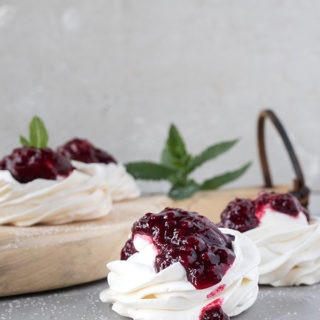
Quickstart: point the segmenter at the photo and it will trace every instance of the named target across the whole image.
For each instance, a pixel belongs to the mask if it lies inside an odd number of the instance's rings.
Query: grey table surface
[[[3,320],[97,320],[121,320],[125,318],[119,316],[112,311],[109,304],[102,303],[99,299],[99,294],[107,285],[105,280],[64,290],[11,298],[4,298],[0,299],[0,319]],[[320,284],[309,287],[289,287],[281,288],[261,287],[258,298],[254,306],[236,318],[238,320],[284,320],[299,319],[320,320]]]
[[[0,298],[0,320],[111,320],[119,320],[126,319],[113,312],[109,304],[102,303],[99,299],[99,293],[108,286],[106,280],[102,280],[94,283],[48,292],[14,297]],[[254,306],[234,319],[241,320],[288,320],[295,319],[320,320],[320,284],[311,286],[273,288],[266,286],[260,287],[259,296]],[[311,201],[311,212],[320,214],[320,194],[313,194]]]

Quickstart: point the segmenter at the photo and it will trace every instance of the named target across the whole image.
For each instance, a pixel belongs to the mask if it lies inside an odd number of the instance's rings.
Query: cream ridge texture
[[[313,218],[309,223],[303,212],[299,212],[298,216],[294,217],[275,211],[271,209],[267,209],[262,218],[259,226],[244,233],[255,242],[261,254],[261,262],[259,268],[260,276],[259,283],[264,284],[269,284],[273,286],[278,286],[299,285],[303,284],[310,285],[320,281],[320,229],[319,218]]]
[[[68,177],[55,180],[36,179],[27,183],[21,183],[15,180],[7,170],[0,170],[0,224],[9,224],[17,226],[31,226],[38,223],[49,224],[63,224],[75,221],[91,220],[105,216],[111,211],[113,201],[136,197],[140,194],[138,189],[132,177],[126,173],[125,169],[122,165],[114,164],[89,164],[73,161],[72,163],[75,169]]]
[[[123,165],[118,163],[110,163],[106,164],[102,163],[90,163],[90,164],[72,160],[72,165],[79,170],[87,173],[90,175],[94,168],[99,168],[101,172],[101,179],[107,182],[109,190],[111,194],[112,201],[115,202],[132,199],[136,198],[140,196],[140,190],[137,185],[135,179],[128,173]]]
[[[157,273],[154,268],[155,254],[151,243],[139,237],[134,239],[134,246],[138,251],[126,260],[112,261],[107,266],[110,271],[108,278],[109,288],[100,293],[100,298],[103,302],[112,303],[113,310],[123,316],[138,320],[166,320],[170,319],[181,320],[191,320],[198,319],[202,309],[211,304],[219,303],[225,313],[231,316],[237,315],[247,309],[255,302],[258,292],[258,265],[260,261],[260,256],[256,247],[250,239],[237,231],[220,228],[223,233],[234,235],[233,248],[236,258],[229,270],[225,274],[221,282],[209,288],[198,290],[187,280],[185,268],[178,262],[173,264]]]

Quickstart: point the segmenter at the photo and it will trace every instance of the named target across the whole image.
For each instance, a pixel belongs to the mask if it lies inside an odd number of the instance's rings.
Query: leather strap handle
[[[290,158],[296,177],[293,183],[293,190],[290,192],[298,198],[302,205],[307,206],[309,198],[309,188],[305,185],[305,181],[303,173],[299,162],[290,140],[282,124],[279,119],[272,110],[264,110],[259,113],[258,120],[257,129],[258,147],[261,167],[264,179],[264,187],[268,188],[272,188],[273,186],[272,178],[270,172],[265,143],[265,120],[268,119],[270,120],[278,132],[282,140]]]

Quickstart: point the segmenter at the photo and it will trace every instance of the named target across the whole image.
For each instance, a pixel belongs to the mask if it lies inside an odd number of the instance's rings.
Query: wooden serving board
[[[144,196],[135,200],[117,203],[111,213],[105,218],[92,221],[55,226],[16,227],[10,226],[0,226],[0,296],[6,296],[18,294],[36,292],[65,287],[105,278],[107,274],[106,263],[119,257],[120,251],[129,235],[132,224],[146,212],[158,212],[167,206],[179,207],[192,211],[196,211],[207,216],[215,222],[219,221],[220,212],[224,209],[228,202],[237,197],[254,198],[261,189],[256,187],[248,189],[231,189],[198,193],[191,198],[179,201],[174,201],[163,195]],[[276,189],[277,192],[288,191],[289,187],[284,186]]]

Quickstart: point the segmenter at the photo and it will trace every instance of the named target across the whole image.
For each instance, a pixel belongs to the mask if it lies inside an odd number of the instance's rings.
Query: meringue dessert
[[[216,225],[207,218],[195,212],[189,212],[175,208],[166,208],[159,213],[148,213],[133,224],[131,236],[124,246],[121,252],[121,260],[113,261],[106,265],[109,269],[108,280],[109,288],[100,293],[100,299],[104,302],[113,304],[112,309],[120,315],[138,320],[194,320],[221,319],[226,320],[245,311],[255,302],[258,292],[258,267],[260,260],[259,251],[249,238],[237,231],[226,229],[218,229]]]
[[[111,195],[109,190],[107,181],[103,180],[104,172],[98,167],[91,167],[91,171],[75,169],[67,158],[48,148],[42,148],[22,147],[14,150],[12,154],[4,158],[0,163],[0,224],[9,224],[22,227],[31,226],[39,223],[48,224],[62,224],[77,221],[95,219],[107,215],[112,207]]]
[[[25,138],[21,137],[24,146],[13,150],[11,154],[3,158],[0,162],[0,224],[8,224],[25,227],[37,224],[62,224],[79,221],[96,219],[105,216],[111,211],[113,202],[138,197],[140,192],[132,176],[127,173],[124,167],[115,160],[113,156],[102,150],[95,147],[87,140],[75,139],[54,151],[46,146],[48,138],[44,125],[39,117],[34,117],[30,125],[30,142]]]
[[[123,165],[117,162],[115,158],[107,152],[97,148],[91,144],[88,140],[75,138],[57,149],[58,153],[63,155],[70,159],[73,166],[78,170],[90,173],[97,168],[103,173],[102,179],[108,183],[108,188],[111,194],[112,201],[115,202],[132,199],[136,198],[140,196],[140,191],[133,177],[128,173]]]
[[[229,203],[225,210],[221,213],[221,221],[218,226],[234,229],[244,233],[257,245],[261,254],[261,262],[259,266],[259,283],[275,286],[310,285],[314,284],[320,281],[320,251],[319,247],[320,239],[320,222],[319,218],[311,218],[306,208],[302,207],[298,200],[291,194],[261,193],[255,200],[245,199],[237,199]]]

